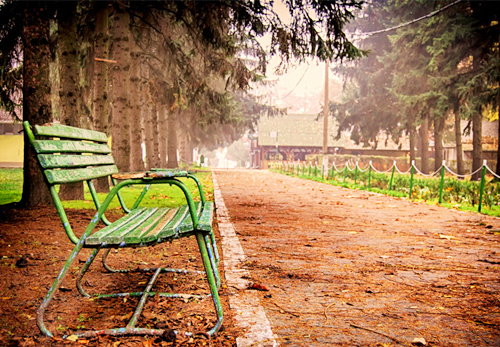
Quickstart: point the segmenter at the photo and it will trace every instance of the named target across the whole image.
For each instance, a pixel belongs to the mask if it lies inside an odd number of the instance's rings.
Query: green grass
[[[0,205],[4,205],[10,203],[20,201],[22,193],[23,177],[23,169],[0,169]],[[154,185],[149,190],[142,202],[141,206],[151,207],[158,206],[164,206],[169,207],[178,206],[186,201],[182,192],[178,187],[166,185]],[[76,209],[94,209],[95,207],[90,194],[85,184],[85,191],[84,200],[71,200],[62,202],[65,208]],[[198,172],[196,175],[202,184],[207,200],[213,200],[213,187],[210,172],[207,171],[203,172]],[[122,196],[127,206],[131,207],[142,191],[143,186],[131,186],[121,190]],[[193,180],[189,179],[180,179],[185,183],[192,194],[195,201],[200,201],[198,190]],[[120,206],[118,199],[114,198],[110,205],[109,209],[118,209]],[[106,194],[100,192],[98,195],[101,202],[105,199]]]
[[[23,176],[23,169],[19,168],[0,168],[0,205],[3,205],[20,201],[22,196]]]
[[[410,174],[396,174],[393,178],[392,189],[389,189],[391,174],[381,173],[371,173],[370,187],[368,187],[368,172],[335,172],[334,177],[327,180],[321,178],[321,171],[312,169],[310,174],[307,168],[303,175],[301,170],[298,175],[296,170],[287,172],[277,169],[271,170],[288,175],[353,189],[365,190],[402,198],[408,198],[409,194],[410,180]],[[478,181],[458,180],[453,177],[445,177],[443,187],[443,194],[441,206],[464,211],[478,212],[480,190]],[[440,177],[429,178],[415,175],[413,182],[411,200],[434,205],[439,205]],[[493,216],[500,216],[500,183],[487,178],[484,189],[482,203],[481,213]]]

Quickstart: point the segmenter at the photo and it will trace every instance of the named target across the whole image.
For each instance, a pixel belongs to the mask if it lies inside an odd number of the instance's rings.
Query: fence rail
[[[413,161],[409,169],[403,172],[397,167],[396,160],[387,171],[379,171],[373,165],[372,161],[364,168],[360,167],[358,162],[350,166],[348,161],[342,167],[338,167],[335,162],[326,167],[298,161],[275,161],[270,163],[270,169],[283,173],[292,174],[300,177],[317,178],[324,180],[341,181],[344,185],[348,179],[355,185],[364,185],[368,190],[372,190],[373,184],[377,183],[377,188],[382,188],[386,180],[386,188],[390,191],[407,191],[408,199],[427,197],[437,199],[440,205],[445,201],[458,203],[462,202],[469,203],[473,206],[477,203],[477,208],[480,214],[485,203],[490,207],[500,205],[500,187],[495,181],[500,178],[496,173],[487,166],[488,162],[484,161],[482,167],[473,172],[463,175],[453,172],[443,160],[441,167],[434,172],[429,174],[423,173],[418,169]],[[399,180],[396,185],[396,171],[401,178],[409,176],[409,180]],[[476,181],[471,179],[478,173],[482,174],[480,180]],[[425,194],[418,194],[417,186],[421,187]],[[487,184],[489,185],[485,193],[485,189]]]

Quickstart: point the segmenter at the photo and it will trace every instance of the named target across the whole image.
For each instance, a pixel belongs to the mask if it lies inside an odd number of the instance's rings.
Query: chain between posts
[[[488,173],[500,180],[500,177],[487,166],[487,161],[484,160],[482,167],[469,174],[461,175],[452,171],[449,167],[446,166],[446,162],[443,160],[441,167],[432,174],[424,174],[416,167],[414,159],[410,167],[407,171],[403,172],[397,167],[396,161],[394,161],[392,167],[386,171],[380,171],[375,168],[371,160],[367,168],[363,169],[359,166],[359,162],[355,162],[355,167],[351,169],[347,161],[342,169],[338,169],[333,161],[330,168],[322,166],[321,171],[321,179],[326,180],[329,178],[334,179],[336,173],[343,173],[342,183],[345,184],[348,171],[354,171],[354,184],[357,184],[358,176],[358,172],[364,172],[368,171],[368,190],[371,190],[372,178],[372,172],[381,173],[385,174],[390,172],[389,191],[393,190],[395,172],[397,171],[400,174],[410,174],[410,184],[408,198],[412,200],[415,173],[425,177],[435,177],[439,175],[440,182],[439,187],[439,196],[438,203],[443,204],[444,187],[446,171],[453,176],[460,178],[464,178],[471,177],[481,171],[481,178],[479,184],[479,193],[478,212],[481,212],[483,201],[484,191],[486,183],[486,174]],[[294,162],[271,162],[271,168],[282,172],[287,172],[299,176],[300,172],[300,161]],[[313,168],[312,164],[308,163],[308,175],[310,178],[312,173],[317,178],[319,169],[315,162],[314,166],[314,172],[312,172]],[[305,176],[306,162],[302,166],[302,176]]]

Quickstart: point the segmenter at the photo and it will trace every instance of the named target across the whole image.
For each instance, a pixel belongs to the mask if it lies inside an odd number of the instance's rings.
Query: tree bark
[[[153,159],[152,163],[153,167],[159,168],[161,165],[160,166],[159,132],[159,118],[158,109],[156,105],[157,104],[153,104],[151,111],[152,121],[152,131],[154,132],[153,141]]]
[[[179,166],[177,154],[178,145],[177,134],[177,117],[179,112],[172,111],[168,112],[168,116],[167,121],[168,125],[167,146],[167,153],[168,157],[167,168],[176,168]]]
[[[498,141],[497,148],[497,152],[496,159],[497,161],[495,173],[500,176],[500,118],[498,121],[497,119],[497,124],[498,128],[497,129],[497,143]],[[500,114],[500,107],[498,107],[496,108],[497,114]],[[498,180],[496,177],[495,180]]]
[[[181,129],[177,129],[178,137],[178,145],[179,161],[180,163],[189,164],[188,162],[187,155],[187,145],[186,140],[187,136],[186,132]]]
[[[434,172],[440,169],[443,162],[444,157],[443,140],[445,120],[445,117],[436,117],[434,120],[434,131],[435,151]]]
[[[129,31],[130,17],[128,12],[121,8],[118,2],[115,7],[114,24],[114,35],[113,42],[114,46],[113,57],[117,63],[113,65],[112,81],[113,85],[113,102],[112,125],[112,150],[118,169],[125,172],[130,171],[130,120],[128,103],[129,101],[129,81],[130,59]]]
[[[158,143],[159,155],[160,159],[159,161],[160,167],[165,168],[167,167],[167,133],[168,131],[167,118],[165,106],[160,105],[158,115]]]
[[[77,127],[81,126],[79,107],[81,96],[78,83],[80,67],[78,60],[78,42],[76,12],[77,2],[64,2],[59,6],[58,13],[58,23],[59,47],[60,89],[59,93],[60,97],[61,114],[60,123],[67,125]],[[62,200],[84,200],[83,182],[76,182],[74,183],[60,185],[59,195]]]
[[[110,64],[103,61],[94,61],[94,90],[93,115],[95,129],[105,133],[109,136],[110,114],[110,108],[108,96],[109,82],[109,72]],[[109,23],[108,19],[109,13],[109,7],[105,6],[96,13],[95,44],[94,49],[96,58],[105,59],[109,59],[109,48],[110,44]],[[95,180],[95,187],[97,192],[104,193],[109,192],[109,177],[104,177]]]
[[[415,117],[414,115],[410,115],[408,119],[409,144],[410,148],[409,150],[410,154],[410,164],[416,160],[416,150],[415,152],[416,144],[416,136],[415,121]]]
[[[140,60],[140,55],[139,48],[136,43],[134,38],[131,34],[130,39],[130,54],[131,58],[130,71],[130,89],[135,92],[130,93],[130,120],[131,118],[130,135],[131,146],[130,153],[130,167],[131,171],[144,171],[144,165],[142,147],[143,131],[143,124],[144,124],[141,101],[141,95]]]
[[[45,6],[38,3],[26,3],[24,11],[24,24],[22,34],[22,40],[24,49],[23,54],[23,120],[29,121],[31,125],[42,124],[53,121],[52,115],[49,66],[51,54],[49,46],[50,38],[49,24],[52,17],[51,11]],[[21,204],[28,207],[46,204],[52,204],[52,199],[43,175],[40,169],[36,155],[25,134],[24,145],[24,180]]]
[[[465,174],[465,169],[463,157],[462,131],[461,127],[460,106],[458,98],[453,101],[454,122],[455,134],[456,152],[457,172],[460,176]]]
[[[473,137],[473,142],[472,165],[472,172],[479,170],[479,171],[472,176],[471,180],[477,180],[481,178],[481,172],[479,169],[482,167],[482,115],[479,109],[472,117]]]
[[[421,171],[426,174],[429,172],[429,135],[428,137],[429,129],[429,120],[428,116],[423,116],[422,123],[420,127],[420,142],[421,148],[420,147],[421,158]]]

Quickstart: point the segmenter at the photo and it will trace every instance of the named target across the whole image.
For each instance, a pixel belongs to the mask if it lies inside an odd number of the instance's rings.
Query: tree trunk
[[[498,125],[497,132],[497,143],[498,141],[497,148],[497,153],[496,158],[497,162],[496,166],[496,170],[495,174],[500,176],[500,119],[498,120],[497,121],[497,127]],[[497,107],[497,114],[500,114],[500,107]],[[497,180],[496,177],[495,179]]]
[[[64,2],[59,6],[58,13],[59,54],[60,72],[60,98],[61,114],[60,123],[67,125],[77,127],[81,126],[79,107],[81,96],[78,83],[80,67],[78,59],[78,42],[76,14],[76,2]],[[60,185],[59,195],[62,200],[84,200],[83,182],[78,182],[74,183]]]
[[[24,11],[24,24],[22,34],[23,48],[23,120],[29,121],[31,125],[42,124],[53,121],[51,110],[51,99],[49,65],[51,54],[49,46],[50,39],[49,24],[52,17],[51,12],[45,5],[37,5],[40,3],[26,3]],[[25,134],[24,145],[24,182],[21,202],[24,206],[31,207],[44,204],[52,204],[52,199],[39,166],[35,153]]]
[[[110,112],[110,107],[108,98],[109,78],[108,68],[110,67],[109,63],[102,61],[94,61],[94,89],[93,116],[95,129],[105,133],[109,136]],[[109,48],[110,44],[109,25],[108,16],[110,7],[106,6],[96,13],[96,32],[94,52],[97,59],[109,59]],[[95,180],[95,187],[98,192],[103,193],[109,192],[109,177],[104,177]]]
[[[158,109],[154,103],[151,110],[152,122],[152,131],[154,131],[153,142],[153,158],[152,165],[157,168],[161,167],[160,160],[159,134],[159,116]]]
[[[159,159],[158,136],[158,122],[157,109],[155,104],[151,103],[148,104],[146,116],[145,121],[145,135],[146,157],[146,169],[149,170],[152,168],[156,168],[160,167]]]
[[[130,167],[131,171],[144,171],[143,151],[142,153],[143,124],[144,124],[141,101],[141,93],[142,95],[140,79],[140,55],[139,48],[136,43],[134,38],[131,34],[130,39],[131,58],[130,73],[130,89],[135,92],[130,93],[130,117],[131,121],[130,134],[131,147],[130,152]]]
[[[421,167],[421,171],[426,174],[429,172],[429,135],[428,137],[429,129],[429,121],[428,116],[423,116],[422,123],[420,127],[420,141]]]
[[[115,7],[114,24],[114,34],[113,43],[114,45],[113,58],[117,63],[113,65],[112,79],[113,87],[112,137],[112,150],[117,166],[120,171],[130,171],[130,120],[128,104],[129,98],[129,81],[130,59],[129,32],[130,17],[128,12],[122,9],[117,2]]]
[[[178,147],[177,134],[177,117],[180,112],[169,112],[167,120],[168,125],[167,146],[167,153],[168,157],[167,168],[176,168],[180,165],[178,164],[177,151]]]
[[[445,121],[445,117],[436,117],[434,120],[434,133],[435,147],[435,151],[434,172],[440,169],[444,159],[443,138]]]
[[[461,126],[461,121],[460,112],[459,108],[460,106],[458,98],[453,101],[454,122],[455,132],[456,153],[457,171],[458,175],[465,175],[465,169],[463,157],[462,133]]]
[[[192,165],[194,161],[193,154],[193,150],[194,148],[192,142],[188,137],[186,137],[185,146],[185,160],[188,165]]]
[[[187,135],[183,130],[179,128],[177,131],[178,135],[178,142],[179,162],[181,163],[188,164],[186,153],[187,151],[187,146],[186,139]]]
[[[416,144],[416,136],[415,121],[415,117],[414,115],[410,115],[408,121],[409,142],[410,161],[409,164],[410,164],[416,160],[416,150],[415,152]]]
[[[160,159],[159,161],[160,167],[165,168],[167,167],[167,160],[166,162],[167,154],[167,133],[168,129],[167,120],[166,110],[164,105],[160,105],[159,109],[158,118],[158,143],[159,155]]]
[[[472,165],[472,172],[479,170],[479,171],[472,176],[471,180],[477,180],[481,178],[481,172],[479,169],[481,168],[483,163],[482,162],[482,115],[479,109],[472,117],[473,137],[473,142]]]

